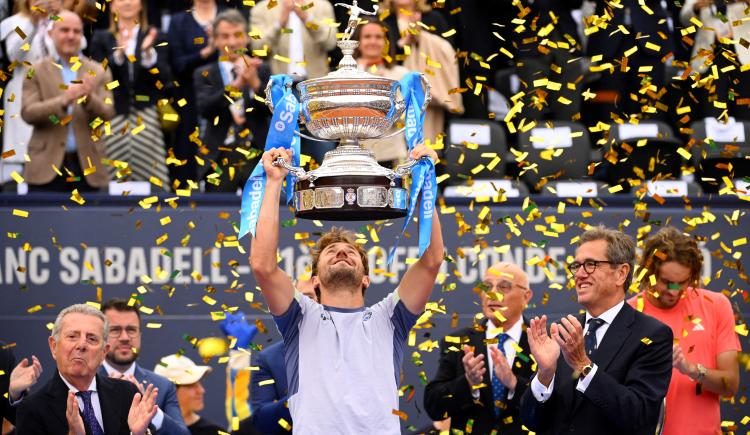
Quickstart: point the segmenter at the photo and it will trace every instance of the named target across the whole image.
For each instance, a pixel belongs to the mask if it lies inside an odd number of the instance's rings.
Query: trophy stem
[[[357,138],[342,138],[336,149],[343,150],[359,150],[362,148]]]

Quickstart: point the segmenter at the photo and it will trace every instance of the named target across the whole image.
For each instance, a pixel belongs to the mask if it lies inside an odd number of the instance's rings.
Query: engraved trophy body
[[[402,186],[402,179],[418,161],[411,160],[393,170],[379,165],[371,152],[360,145],[359,140],[384,138],[403,133],[403,129],[388,133],[407,107],[398,81],[359,70],[352,54],[360,43],[349,39],[357,24],[359,13],[374,15],[359,8],[355,0],[352,5],[342,5],[350,9],[349,25],[342,39],[337,44],[344,55],[337,70],[320,78],[303,81],[297,85],[300,96],[300,123],[305,125],[312,137],[299,133],[308,139],[326,141],[335,140],[340,142],[337,148],[326,153],[322,163],[316,170],[308,171],[290,165],[280,158],[274,164],[284,166],[298,177],[294,187],[294,203],[295,215],[300,218],[326,220],[370,220],[406,217],[408,205],[408,191]],[[430,100],[429,84],[423,74],[421,80],[425,96],[423,112]],[[266,91],[266,104],[274,111],[270,96],[270,81]]]

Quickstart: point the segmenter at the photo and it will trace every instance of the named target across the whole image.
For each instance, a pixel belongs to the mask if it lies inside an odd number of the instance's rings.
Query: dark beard
[[[357,291],[361,289],[362,276],[360,276],[354,268],[338,267],[336,268],[329,269],[328,273],[321,277],[321,283],[327,290],[332,291],[344,290]]]
[[[122,366],[128,366],[137,360],[138,354],[134,352],[130,358],[118,358],[115,352],[111,352],[105,357],[109,362],[115,365]]]

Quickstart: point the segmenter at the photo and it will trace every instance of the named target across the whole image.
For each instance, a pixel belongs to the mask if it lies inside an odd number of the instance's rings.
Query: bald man
[[[483,280],[474,290],[480,297],[484,320],[470,328],[464,328],[453,332],[441,342],[441,348],[439,368],[432,381],[426,386],[424,406],[433,421],[451,417],[451,428],[474,433],[490,433],[493,429],[504,434],[523,434],[519,414],[520,399],[528,386],[533,374],[523,313],[532,296],[527,274],[515,264],[500,262],[490,267],[484,275]]]

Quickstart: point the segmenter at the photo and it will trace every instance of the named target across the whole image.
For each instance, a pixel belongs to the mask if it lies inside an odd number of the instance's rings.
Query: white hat
[[[205,374],[212,370],[210,366],[200,366],[195,364],[192,360],[185,356],[174,354],[162,358],[160,362],[155,366],[154,373],[165,377],[177,385],[188,385],[193,384],[201,380]]]

